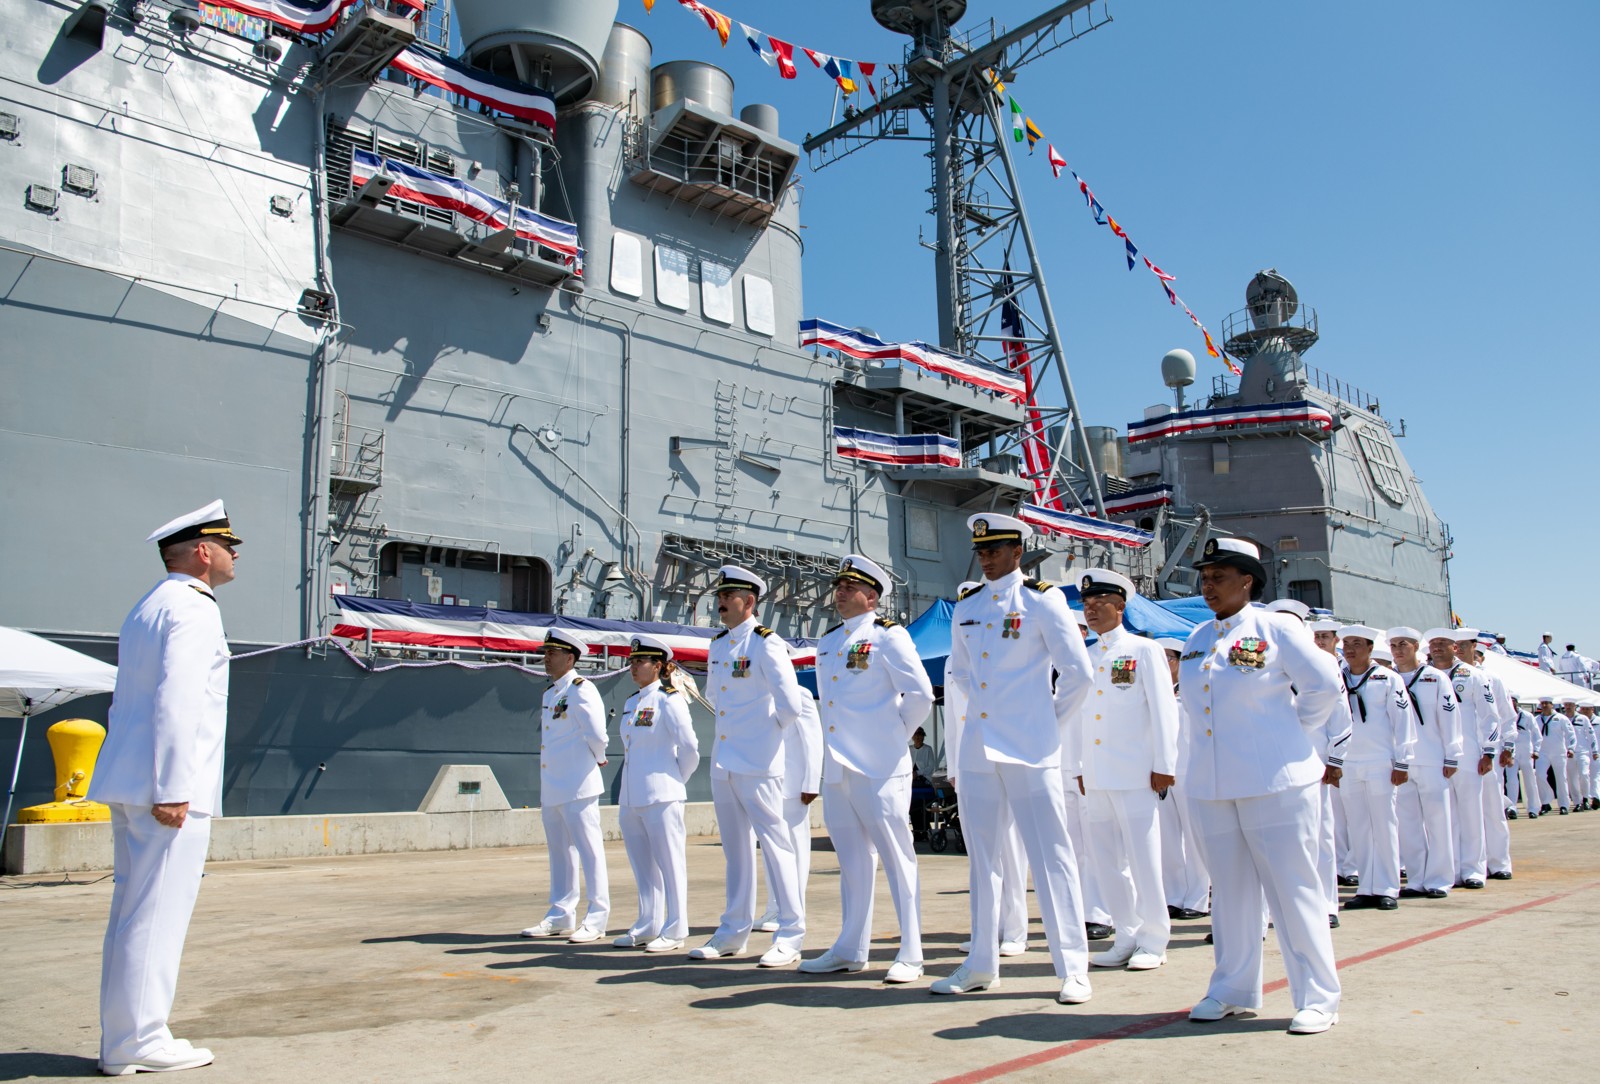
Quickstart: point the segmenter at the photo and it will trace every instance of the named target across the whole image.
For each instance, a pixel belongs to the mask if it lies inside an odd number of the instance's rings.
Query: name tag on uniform
[[[1185,662],[1200,658],[1204,656],[1205,652],[1197,650],[1183,654],[1180,658],[1180,662]]]
[[[1265,655],[1270,646],[1267,641],[1257,637],[1245,637],[1235,642],[1228,654],[1228,665],[1243,669],[1263,669],[1265,661]]]
[[[1023,622],[1023,615],[1019,612],[1014,611],[1007,614],[1003,620],[1002,627],[1002,638],[1020,639]]]
[[[640,727],[648,727],[653,726],[655,712],[655,708],[644,708],[636,710],[633,720],[633,725]]]
[[[551,717],[554,719],[564,718],[568,709],[567,699],[564,695],[551,707]]]
[[[853,670],[864,671],[868,670],[870,664],[872,643],[865,641],[851,645],[847,651],[846,670]]]
[[[1137,664],[1137,660],[1131,657],[1122,657],[1114,660],[1111,665],[1111,685],[1116,686],[1132,687],[1135,683]]]
[[[747,656],[734,659],[731,663],[731,676],[735,678],[747,678],[750,669],[751,661]]]

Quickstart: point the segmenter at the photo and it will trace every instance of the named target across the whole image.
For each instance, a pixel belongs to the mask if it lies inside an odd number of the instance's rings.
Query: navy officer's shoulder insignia
[[[765,626],[757,625],[754,630],[756,634],[763,638],[768,638],[774,634],[772,629]]]
[[[1051,589],[1054,585],[1046,581],[1034,578],[1030,578],[1023,581],[1025,586],[1037,592],[1043,592]]]
[[[982,584],[976,584],[959,594],[959,599],[964,600],[977,594],[982,588]]]
[[[572,683],[574,686],[584,684],[586,679],[580,676],[578,676],[573,679]]]
[[[724,628],[713,636],[713,641],[721,639],[729,635],[729,629]]]
[[[877,617],[874,621],[875,626],[881,628],[890,628],[897,627],[897,623],[893,620],[882,617]]]
[[[844,622],[839,622],[825,631],[822,636],[828,636],[844,626]]]

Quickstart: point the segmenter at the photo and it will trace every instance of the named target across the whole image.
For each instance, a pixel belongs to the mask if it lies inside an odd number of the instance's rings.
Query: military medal
[[[1012,611],[1005,616],[1002,627],[1002,638],[1007,638],[1020,640],[1023,618],[1020,612]]]
[[[1137,660],[1131,657],[1124,657],[1113,660],[1111,667],[1111,685],[1116,686],[1126,686],[1130,687],[1134,685],[1137,665]]]
[[[1268,642],[1258,637],[1244,637],[1234,643],[1229,652],[1228,665],[1243,669],[1262,669],[1265,661],[1265,655],[1269,647]]]
[[[847,653],[846,670],[852,670],[865,671],[870,667],[871,641],[862,641],[850,646]]]
[[[564,718],[568,706],[566,697],[562,696],[551,709],[551,717],[554,719]]]
[[[747,656],[734,659],[730,664],[731,670],[731,676],[735,678],[747,678],[750,667],[750,660]]]
[[[655,708],[641,708],[636,711],[633,720],[633,725],[641,727],[653,726]]]

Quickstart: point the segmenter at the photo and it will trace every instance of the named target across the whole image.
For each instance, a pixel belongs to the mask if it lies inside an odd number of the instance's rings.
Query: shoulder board
[[[576,676],[573,680],[571,684],[575,686],[579,685],[584,684],[586,679],[580,676]]]
[[[662,682],[660,685],[660,691],[666,694],[674,694],[678,692],[678,689],[673,685],[667,682]]]
[[[972,587],[963,592],[960,592],[959,599],[963,600],[972,596],[979,592],[982,587],[981,583]]]
[[[759,636],[763,638],[767,638],[773,635],[773,630],[764,626],[758,625],[754,628],[754,632]]]
[[[844,622],[839,622],[825,631],[822,635],[826,636],[843,627]]]
[[[1035,591],[1042,592],[1051,589],[1054,585],[1046,581],[1030,578],[1023,581],[1025,586]]]
[[[713,637],[713,641],[726,637],[730,633],[728,629],[724,628]]]
[[[215,603],[216,601],[215,596],[203,588],[192,583],[186,583],[187,586],[198,594]]]
[[[882,628],[890,628],[897,627],[897,622],[883,617],[879,617],[874,620],[875,626]]]

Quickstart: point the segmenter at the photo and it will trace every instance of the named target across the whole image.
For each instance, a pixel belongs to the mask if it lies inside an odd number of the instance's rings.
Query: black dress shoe
[[[1425,890],[1408,887],[1400,889],[1399,898],[1406,899],[1427,898],[1429,893]]]
[[[1380,910],[1391,911],[1398,908],[1398,902],[1394,897],[1386,896],[1376,896],[1374,907]]]
[[[1425,889],[1422,894],[1429,899],[1444,899],[1448,897],[1448,892],[1443,889]]]
[[[1340,917],[1336,914],[1331,914],[1328,916],[1329,928],[1332,929],[1336,929],[1340,927]]]
[[[1485,882],[1475,877],[1470,877],[1463,880],[1461,886],[1466,889],[1482,889]]]
[[[1212,933],[1208,932],[1203,939],[1206,944],[1214,944],[1214,938]]]
[[[1553,807],[1549,804],[1542,804],[1539,811],[1541,815],[1550,813]]]
[[[1086,934],[1088,941],[1111,939],[1115,934],[1114,926],[1091,922],[1086,924]]]
[[[1512,880],[1513,876],[1512,872],[1508,870],[1494,871],[1488,873],[1488,879],[1497,880]]]
[[[1506,815],[1507,820],[1514,821],[1518,819],[1518,815],[1515,809],[1508,809]]]
[[[1366,909],[1375,907],[1378,897],[1365,894],[1359,894],[1352,897],[1343,904],[1342,909],[1347,910]]]
[[[1175,913],[1172,917],[1178,920],[1187,921],[1192,921],[1207,917],[1209,912],[1199,910],[1190,908],[1177,908]]]
[[[1347,887],[1357,887],[1359,884],[1359,877],[1355,876],[1350,876],[1340,875],[1336,878],[1338,886]]]
[[[1569,810],[1565,807],[1561,807],[1559,810],[1559,815],[1566,816],[1564,815],[1569,815]]]

